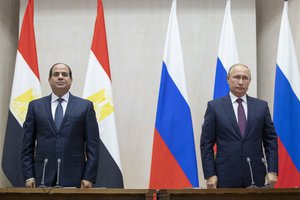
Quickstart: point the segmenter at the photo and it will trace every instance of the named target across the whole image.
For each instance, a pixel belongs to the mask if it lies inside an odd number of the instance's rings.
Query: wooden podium
[[[91,189],[85,189],[51,188],[36,188],[32,189],[26,188],[0,188],[0,200],[117,200],[115,199],[124,200],[153,200],[153,196],[156,192],[156,190],[144,189],[99,189],[95,188]]]
[[[228,188],[229,189],[185,189],[179,190],[173,189],[159,190],[158,196],[160,200],[300,200],[300,188],[273,189],[237,189],[239,188],[232,189]]]
[[[300,189],[296,188],[282,189],[217,189],[213,190],[205,189],[163,189],[158,191],[150,189],[100,189],[92,188],[94,189],[50,188],[37,188],[33,189],[21,188],[0,188],[0,200],[154,200],[153,196],[157,194],[157,200],[300,200]]]

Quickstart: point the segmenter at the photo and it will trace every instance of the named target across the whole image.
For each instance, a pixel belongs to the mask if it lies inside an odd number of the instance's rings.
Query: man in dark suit
[[[225,97],[208,102],[208,106],[205,114],[200,144],[203,170],[205,179],[207,179],[207,188],[238,188],[250,186],[252,182],[251,174],[250,170],[252,170],[254,185],[261,187],[267,182],[272,185],[277,182],[278,164],[278,149],[277,136],[270,114],[267,102],[248,96],[246,93],[251,80],[251,76],[249,68],[242,64],[236,64],[231,67],[226,78],[230,88],[230,93]],[[264,161],[264,151],[268,166],[268,172],[267,174]],[[216,143],[217,150],[215,156],[213,148]]]
[[[98,126],[92,102],[74,96],[69,92],[72,82],[72,71],[68,65],[61,63],[57,63],[51,67],[48,80],[52,90],[52,94],[34,101],[30,102],[25,122],[23,126],[24,134],[21,159],[22,163],[23,175],[26,182],[26,187],[35,187],[41,185],[43,180],[43,171],[45,176],[44,181],[45,186],[52,186],[59,185],[65,187],[73,187],[90,188],[96,180],[97,174],[98,164],[99,144],[100,140]]]

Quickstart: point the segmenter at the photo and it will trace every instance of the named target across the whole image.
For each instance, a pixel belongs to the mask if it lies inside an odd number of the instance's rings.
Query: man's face
[[[63,64],[58,64],[54,66],[52,70],[52,74],[50,78],[48,79],[50,86],[52,89],[53,93],[57,95],[58,96],[62,96],[68,92],[70,88],[72,83],[72,79],[70,77],[69,71],[68,67]]]
[[[240,97],[244,96],[246,93],[248,89],[251,79],[250,73],[249,69],[242,65],[238,65],[232,68],[230,73],[227,77],[227,81],[229,85],[230,89],[230,90],[235,96]]]

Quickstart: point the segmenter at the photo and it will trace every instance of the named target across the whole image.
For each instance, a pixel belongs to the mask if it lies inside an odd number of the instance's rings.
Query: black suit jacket
[[[268,165],[268,171],[278,173],[278,149],[277,136],[270,114],[267,102],[247,96],[248,115],[247,120],[247,126],[244,137],[241,136],[239,128],[232,104],[230,96],[228,95],[222,98],[208,102],[208,106],[205,114],[205,118],[202,127],[202,132],[200,144],[203,170],[205,179],[216,174],[218,178],[218,187],[246,187],[251,184],[250,169],[247,160],[249,156],[252,167],[255,184],[258,186],[263,186],[265,180],[266,170],[261,158],[264,158],[263,147],[264,147]],[[217,150],[216,159],[214,156],[213,147],[216,142]]]
[[[45,176],[45,184],[52,187],[56,180],[58,165],[56,160],[61,159],[60,168],[60,185],[67,187],[79,187],[82,179],[95,182],[96,180],[98,166],[99,144],[100,140],[98,127],[92,102],[74,96],[70,94],[66,110],[60,129],[57,131],[51,112],[51,95],[30,102],[25,122],[23,126],[24,134],[21,159],[24,179],[35,177],[37,186],[41,183],[44,161],[47,157],[48,161],[46,165]]]

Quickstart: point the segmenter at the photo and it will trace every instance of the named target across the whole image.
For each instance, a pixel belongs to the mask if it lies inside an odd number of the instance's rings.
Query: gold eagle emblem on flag
[[[109,96],[107,94],[105,90],[106,89],[103,89],[96,93],[95,93],[87,98],[89,100],[93,102],[96,115],[97,121],[101,121],[114,112],[114,106],[113,108],[112,98]]]

